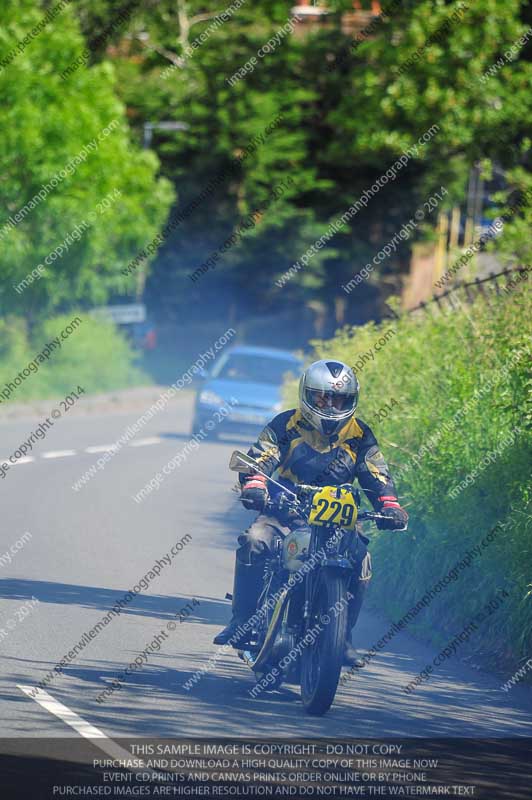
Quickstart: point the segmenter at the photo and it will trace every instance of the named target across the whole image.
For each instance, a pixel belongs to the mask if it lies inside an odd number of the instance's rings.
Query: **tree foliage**
[[[369,262],[432,193],[444,185],[449,191],[441,208],[464,202],[470,166],[482,159],[488,169],[504,169],[514,190],[528,178],[526,126],[531,104],[531,68],[525,46],[518,58],[487,77],[487,72],[528,27],[527,6],[519,0],[383,2],[383,14],[356,38],[345,32],[343,13],[353,9],[350,0],[332,0],[322,25],[290,33],[293,4],[287,0],[259,0],[236,6],[188,0],[120,4],[82,1],[58,17],[0,76],[0,89],[11,110],[3,145],[8,177],[2,181],[2,198],[9,214],[84,142],[116,116],[125,124],[33,216],[12,235],[10,280],[19,279],[44,257],[88,208],[117,186],[123,197],[68,259],[54,269],[54,287],[44,278],[25,292],[19,303],[37,305],[68,298],[102,297],[110,291],[134,293],[144,282],[149,262],[125,280],[117,267],[148,243],[164,221],[171,197],[167,183],[156,177],[158,155],[163,173],[174,185],[180,200],[173,210],[176,215],[203,193],[202,200],[162,244],[146,284],[149,303],[180,317],[226,314],[227,305],[238,306],[240,314],[320,303],[331,308],[342,295],[341,286]],[[276,282],[402,153],[435,124],[439,131],[391,181],[281,288]],[[411,238],[381,263],[349,300],[352,320],[363,318],[368,300],[397,291],[409,262]],[[15,40],[41,12],[34,1],[8,5],[6,44]],[[67,81],[57,77],[84,47],[71,16],[76,13],[90,49],[92,66],[81,65]],[[524,251],[522,217],[518,214],[505,230],[509,258]],[[239,158],[278,116],[283,120],[246,158]],[[221,257],[195,282],[190,276],[217,251]],[[139,152],[147,123],[153,126],[152,152]],[[229,80],[254,57],[255,63],[240,81]],[[429,217],[415,235],[430,235],[435,219]],[[290,179],[282,195],[270,203],[271,190]],[[136,142],[134,146],[125,123],[124,105]],[[236,230],[241,232],[233,246],[223,247]],[[15,141],[22,142],[23,156],[17,161]],[[168,123],[180,123],[179,130],[168,130]]]
[[[124,105],[115,94],[114,68],[108,61],[90,68],[81,67],[65,80],[60,75],[82,52],[84,44],[70,7],[65,7],[0,73],[0,102],[4,113],[0,141],[0,162],[2,166],[0,197],[2,240],[0,261],[3,289],[1,304],[4,310],[22,312],[31,317],[80,302],[88,304],[105,302],[111,292],[131,292],[119,269],[162,225],[173,196],[169,181],[157,178],[158,160],[153,152],[142,152],[131,141]],[[23,0],[3,5],[2,51],[8,53],[43,18],[44,9],[31,0]],[[13,289],[42,263],[45,272],[18,292]],[[5,226],[10,216],[17,224]],[[14,217],[24,209],[20,223]],[[63,251],[49,257],[62,244]],[[107,209],[100,205],[109,197]],[[76,161],[81,152],[86,156]],[[78,230],[78,239],[71,235]]]
[[[385,14],[359,42],[342,32],[342,13],[351,3],[333,3],[326,24],[313,31],[281,38],[273,51],[258,59],[255,67],[231,87],[228,79],[289,21],[292,4],[283,0],[245,4],[213,32],[206,4],[182,1],[148,6],[136,23],[144,31],[118,66],[124,98],[138,121],[181,120],[189,129],[176,133],[156,132],[154,141],[167,174],[178,184],[183,205],[279,113],[284,122],[228,182],[211,195],[162,250],[149,283],[154,300],[167,288],[166,302],[176,308],[192,299],[207,304],[237,296],[243,305],[264,308],[316,300],[332,303],[342,284],[367,263],[430,194],[444,184],[449,190],[446,205],[464,202],[470,167],[479,159],[490,159],[507,169],[523,166],[523,147],[530,108],[530,64],[522,56],[483,83],[480,78],[526,27],[520,1],[482,0],[474,4],[429,0],[419,3],[383,3]],[[389,165],[436,123],[440,130],[394,182],[383,189],[359,215],[281,289],[274,282]],[[205,278],[192,286],[188,276],[232,233],[242,216],[259,206],[271,187],[287,176],[294,178],[291,189]],[[359,294],[363,303],[373,291],[372,282],[387,292],[396,289],[409,261],[410,241],[379,268]],[[205,39],[189,58],[184,57],[187,45],[205,33]]]

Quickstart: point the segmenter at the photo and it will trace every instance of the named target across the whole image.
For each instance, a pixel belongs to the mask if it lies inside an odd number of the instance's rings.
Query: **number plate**
[[[311,525],[329,526],[334,525],[352,530],[356,527],[357,507],[352,491],[343,488],[328,486],[321,489],[314,494],[312,505],[309,515],[308,520]]]

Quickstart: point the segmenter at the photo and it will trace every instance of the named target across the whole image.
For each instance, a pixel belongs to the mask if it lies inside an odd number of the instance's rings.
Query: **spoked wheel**
[[[334,699],[342,667],[347,629],[347,605],[345,601],[345,581],[339,576],[322,572],[319,577],[314,596],[308,631],[314,628],[318,633],[316,640],[303,648],[301,660],[301,689],[302,701],[306,712],[313,715],[322,715],[328,711]]]

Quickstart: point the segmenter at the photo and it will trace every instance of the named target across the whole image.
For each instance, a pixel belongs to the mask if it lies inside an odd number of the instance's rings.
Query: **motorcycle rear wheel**
[[[308,630],[319,624],[318,636],[314,642],[304,647],[301,658],[301,695],[304,708],[308,714],[321,716],[328,711],[334,700],[342,667],[347,630],[347,604],[345,600],[346,588],[344,579],[338,575],[322,572],[318,579]]]

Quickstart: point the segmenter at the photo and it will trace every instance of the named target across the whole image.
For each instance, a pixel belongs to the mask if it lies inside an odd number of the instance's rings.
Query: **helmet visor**
[[[335,391],[331,390],[320,390],[307,388],[305,392],[305,398],[309,407],[323,416],[332,417],[341,417],[353,410],[356,405],[356,398],[355,394]]]

